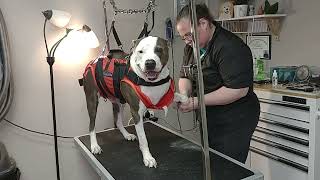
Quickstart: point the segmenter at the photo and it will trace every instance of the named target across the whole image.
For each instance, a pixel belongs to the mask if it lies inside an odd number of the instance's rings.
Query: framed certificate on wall
[[[250,47],[252,54],[253,58],[258,59],[271,60],[271,35],[247,35],[246,38],[246,42],[249,47]]]

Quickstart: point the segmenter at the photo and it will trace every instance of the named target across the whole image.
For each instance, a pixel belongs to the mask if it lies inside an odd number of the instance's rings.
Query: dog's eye
[[[144,52],[141,50],[139,50],[138,53],[142,54]]]

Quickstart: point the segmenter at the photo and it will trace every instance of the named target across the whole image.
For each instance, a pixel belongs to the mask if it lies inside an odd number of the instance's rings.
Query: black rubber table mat
[[[97,133],[97,139],[103,151],[102,155],[95,155],[96,158],[113,177],[117,180],[199,180],[203,180],[202,157],[201,147],[164,129],[146,121],[144,125],[151,153],[156,160],[158,164],[157,168],[151,168],[145,167],[142,159],[142,155],[137,141],[132,142],[126,141],[118,130],[114,130]],[[239,180],[254,175],[254,173],[214,153],[210,152],[212,175],[212,179],[217,180]],[[90,150],[90,138],[88,134],[79,138],[82,143]],[[136,134],[134,126],[131,126],[126,128],[128,132]]]

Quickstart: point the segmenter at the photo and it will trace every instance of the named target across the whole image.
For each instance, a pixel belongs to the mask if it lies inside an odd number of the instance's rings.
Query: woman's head
[[[208,7],[204,4],[197,4],[196,7],[197,23],[197,27],[199,39],[199,44],[200,48],[202,48],[206,46],[209,41],[212,34],[213,23],[215,22],[213,17],[210,13]],[[177,30],[182,38],[185,42],[187,44],[191,46],[192,44],[191,24],[190,21],[190,5],[185,5],[178,14],[176,18],[176,24]]]

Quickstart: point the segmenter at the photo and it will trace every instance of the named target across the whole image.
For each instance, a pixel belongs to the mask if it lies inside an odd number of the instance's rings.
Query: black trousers
[[[240,107],[233,107],[227,110],[223,109],[223,111],[218,111],[214,109],[207,108],[207,113],[209,146],[213,149],[241,162],[245,163],[249,150],[250,143],[252,135],[256,127],[259,120],[260,110],[260,106],[258,100],[255,100],[250,102],[241,104]]]
[[[243,163],[245,163],[249,151],[250,141],[256,125],[251,126],[253,127],[245,127],[247,128],[242,127],[234,130],[234,131],[217,135],[215,133],[211,133],[211,131],[209,131],[209,146],[213,149],[226,155]]]

